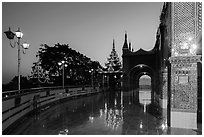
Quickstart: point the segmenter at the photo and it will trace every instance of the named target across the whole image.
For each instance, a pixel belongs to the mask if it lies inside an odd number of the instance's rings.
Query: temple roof
[[[111,53],[107,59],[107,62],[105,64],[106,68],[103,69],[103,72],[106,73],[116,73],[120,72],[121,66],[122,66],[121,63],[120,59],[115,49],[115,43],[113,38],[113,47]]]
[[[155,48],[151,49],[153,50],[147,51],[141,48],[135,52],[133,52],[133,54],[142,55],[151,54],[155,53]]]

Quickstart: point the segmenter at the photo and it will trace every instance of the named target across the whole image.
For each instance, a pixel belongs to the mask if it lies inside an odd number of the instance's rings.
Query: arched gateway
[[[151,78],[151,85],[152,95],[155,99],[159,94],[159,90],[157,85],[159,84],[159,71],[158,73],[159,65],[159,59],[158,48],[160,47],[155,46],[152,50],[148,51],[142,50],[144,49],[139,49],[138,51],[134,52],[131,48],[131,44],[130,42],[128,46],[127,37],[127,32],[125,35],[125,41],[123,47],[123,56],[122,54],[123,62],[123,90],[125,91],[134,90],[139,88],[139,78],[143,75],[149,75]]]
[[[201,87],[202,75],[201,59],[202,55],[202,4],[199,2],[174,2],[170,3],[164,3],[160,18],[160,22],[156,36],[156,42],[153,50],[147,51],[140,49],[134,53],[131,47],[131,42],[128,46],[127,37],[127,32],[125,35],[125,41],[122,49],[123,55],[122,54],[123,62],[123,91],[129,91],[138,88],[138,80],[141,75],[148,74],[151,78],[154,102],[159,102],[160,106],[165,110],[164,115],[168,116],[168,125],[171,127],[178,128],[197,129],[197,122],[202,122],[202,111],[201,107],[202,101],[201,95],[202,91]]]

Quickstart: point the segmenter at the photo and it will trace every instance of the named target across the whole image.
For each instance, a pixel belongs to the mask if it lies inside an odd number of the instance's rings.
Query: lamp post
[[[65,61],[64,60],[60,62],[58,62],[59,67],[60,66],[62,66],[62,86],[64,90],[64,67],[67,67],[69,65],[65,64]]]
[[[92,88],[94,88],[93,81],[93,77],[94,69],[92,69],[89,71],[91,74],[91,84]]]
[[[10,26],[9,29],[9,30],[4,32],[9,40],[10,40],[10,44],[12,48],[15,48],[16,44],[18,45],[18,93],[20,93],[20,77],[21,61],[21,56],[20,51],[21,45],[23,49],[22,50],[25,55],[25,50],[29,48],[29,44],[25,42],[22,44],[20,42],[21,38],[22,40],[23,34],[20,30],[20,28],[18,28],[18,30],[14,33],[10,30]],[[17,41],[13,43],[15,44],[13,44],[11,42],[11,40],[14,40],[15,35],[17,37]]]
[[[104,79],[104,84],[107,89],[107,84],[108,86],[107,81],[107,76],[105,74]]]
[[[122,83],[123,78],[123,74],[120,76],[121,78],[120,82],[121,80],[120,86],[122,90],[123,85],[123,81]]]
[[[107,77],[107,86],[109,89],[109,74]]]
[[[102,75],[103,77],[103,91],[104,89],[104,77],[106,76]]]

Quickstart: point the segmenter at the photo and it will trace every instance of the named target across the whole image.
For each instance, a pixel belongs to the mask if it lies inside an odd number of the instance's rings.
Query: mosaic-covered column
[[[168,98],[167,94],[168,90],[168,77],[167,66],[165,69],[164,67],[160,73],[160,78],[161,82],[160,80],[161,85],[160,86],[161,90],[160,95],[160,106],[162,109],[162,116],[164,121],[167,121],[167,108]]]
[[[168,91],[167,87],[168,83],[168,79],[167,74],[168,76],[167,72],[167,68],[164,68],[162,71],[162,86],[161,84],[162,88],[162,95],[161,93],[162,105],[161,104],[162,108],[167,109],[167,89]]]
[[[171,63],[171,119],[171,127],[197,129],[197,78],[197,63],[201,57],[197,56],[186,57],[188,56],[184,57],[171,57],[170,61]]]
[[[171,56],[169,60],[171,64],[171,88],[170,93],[171,91],[170,114],[170,127],[180,128],[197,129],[197,89],[198,84],[197,79],[197,64],[200,60],[200,56],[196,55],[197,45],[198,19],[199,4],[194,2],[176,2],[171,4],[171,8],[172,16],[171,14],[172,26],[172,42]]]

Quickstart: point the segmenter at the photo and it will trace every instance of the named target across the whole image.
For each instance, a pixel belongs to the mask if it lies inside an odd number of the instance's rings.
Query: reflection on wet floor
[[[185,130],[171,129],[167,127],[167,121],[163,118],[161,113],[155,111],[155,107],[151,102],[151,95],[148,94],[151,92],[141,92],[139,103],[135,96],[137,91],[133,91],[125,93],[118,91],[115,92],[111,91],[104,93],[100,93],[96,95],[88,96],[70,100],[55,106],[53,106],[35,115],[29,116],[25,122],[14,129],[11,134],[42,135],[56,135],[60,134],[64,135],[68,134],[69,135],[119,135],[124,134],[128,135],[139,134],[151,135],[168,134],[197,134],[197,132],[190,130]]]
[[[139,90],[139,101],[141,105],[142,103],[143,107],[144,112],[146,112],[147,105],[151,104],[151,90]]]

